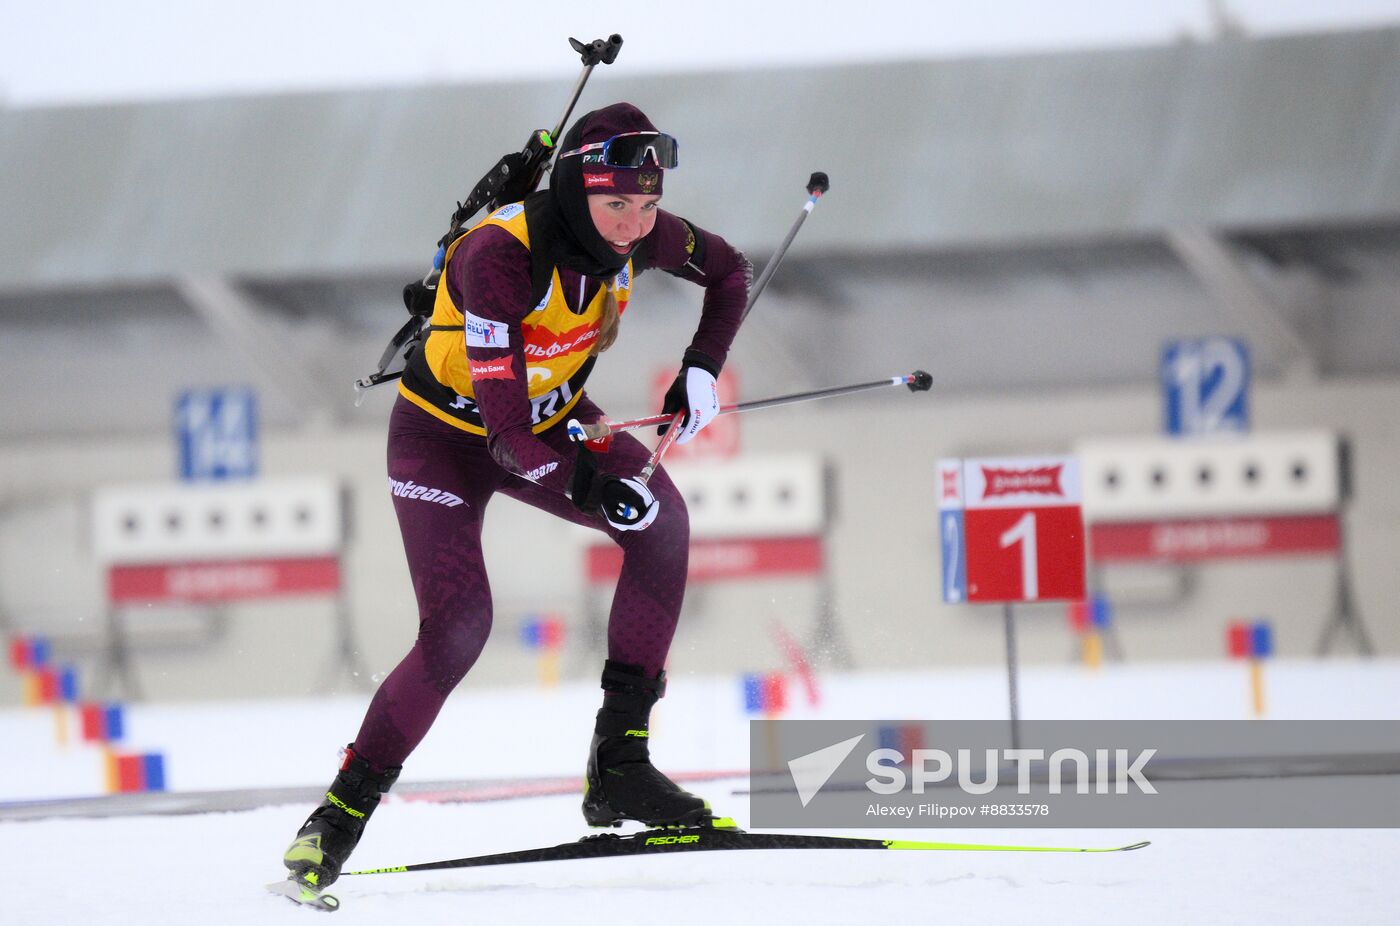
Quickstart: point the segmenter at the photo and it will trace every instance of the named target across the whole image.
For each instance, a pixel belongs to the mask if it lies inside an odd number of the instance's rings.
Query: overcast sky
[[[473,0],[189,0],[4,0],[0,20],[0,104],[20,107],[572,75],[579,67],[564,41],[571,35],[588,40],[618,31],[626,40],[623,59],[630,73],[919,57],[940,57],[1167,42],[1212,34],[1212,7],[1222,7],[1251,34],[1269,34],[1400,24],[1400,0],[962,0],[865,0],[837,3],[783,0],[697,0],[661,3],[612,0],[532,0],[514,3]]]

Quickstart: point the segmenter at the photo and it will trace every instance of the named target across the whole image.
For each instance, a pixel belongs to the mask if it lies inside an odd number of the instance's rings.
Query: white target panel
[[[666,470],[686,499],[693,538],[781,537],[816,536],[825,531],[829,517],[827,464],[818,456],[806,454],[776,454],[772,455],[746,455],[726,461],[667,464]]]
[[[346,539],[341,484],[331,476],[285,479],[262,479],[247,483],[189,484],[168,483],[105,487],[94,492],[92,503],[92,538],[97,560],[109,564],[165,563],[250,558],[321,556],[339,553]]]
[[[1194,439],[1140,438],[1085,439],[1074,445],[1082,466],[1085,518],[1091,522],[1152,520],[1169,518],[1334,512],[1339,509],[1343,496],[1342,445],[1338,434],[1326,431],[1255,433],[1243,438],[1202,438]]]

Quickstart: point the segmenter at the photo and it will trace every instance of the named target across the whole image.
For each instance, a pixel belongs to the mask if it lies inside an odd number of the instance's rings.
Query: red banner
[[[807,576],[820,574],[824,568],[824,557],[821,539],[817,537],[799,537],[693,541],[689,552],[688,579],[699,581],[767,576]],[[610,544],[589,547],[586,554],[586,577],[589,582],[603,582],[615,580],[620,573],[623,556],[620,547]]]
[[[1275,555],[1336,553],[1341,547],[1341,530],[1338,516],[1329,515],[1198,519],[1173,521],[1093,524],[1089,531],[1091,559],[1098,562],[1131,561],[1190,561]]]
[[[236,601],[339,592],[341,585],[339,560],[333,557],[291,559],[199,562],[194,563],[112,566],[108,574],[108,600],[115,604],[141,602],[196,603]]]

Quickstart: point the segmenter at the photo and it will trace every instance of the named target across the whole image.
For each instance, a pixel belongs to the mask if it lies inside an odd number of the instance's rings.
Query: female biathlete
[[[598,355],[614,342],[636,275],[657,268],[705,287],[703,312],[661,411],[685,413],[677,443],[686,443],[719,412],[714,384],[743,316],[752,269],[744,256],[719,237],[659,208],[665,171],[678,165],[677,143],[630,103],[618,103],[582,117],[563,137],[549,188],[496,211],[449,243],[428,335],[406,368],[389,424],[388,476],[419,610],[419,631],[411,650],[379,687],[333,782],[283,857],[294,878],[321,889],[336,880],[380,800],[484,647],[492,622],[492,603],[481,547],[482,517],[491,495],[500,492],[572,522],[605,531],[624,550],[623,564],[609,615],[602,702],[587,759],[582,813],[589,824],[605,826],[633,819],[649,826],[703,824],[710,819],[708,803],[680,788],[651,764],[648,751],[649,713],[666,686],[663,668],[678,619],[686,580],[689,530],[684,500],[661,468],[646,483],[636,479],[650,452],[629,434],[617,434],[605,454],[580,453],[566,434],[566,420],[596,421],[606,417],[582,389]]]

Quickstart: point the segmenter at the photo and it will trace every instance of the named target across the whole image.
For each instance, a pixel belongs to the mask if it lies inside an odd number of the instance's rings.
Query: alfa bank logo
[[[530,339],[524,345],[525,355],[531,359],[549,359],[584,348],[597,338],[599,328],[597,324],[575,326],[565,331],[556,333],[542,327],[537,327],[530,333]]]
[[[508,357],[485,361],[469,361],[470,375],[473,380],[498,379],[515,379],[513,368],[513,357]]]
[[[1065,495],[1061,483],[1063,464],[1020,470],[996,467],[982,466],[984,483],[983,499],[1027,493],[1060,496]]]

